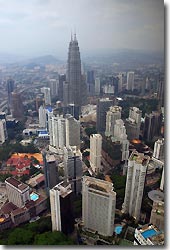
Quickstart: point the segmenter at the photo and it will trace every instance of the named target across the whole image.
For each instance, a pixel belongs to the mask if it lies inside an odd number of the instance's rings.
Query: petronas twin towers
[[[85,86],[86,86],[81,73],[81,64],[80,53],[77,39],[75,34],[73,39],[71,35],[71,40],[69,44],[68,58],[67,65],[66,82],[66,86],[65,91],[67,92],[66,95],[65,94],[67,100],[64,102],[68,105],[69,104],[73,104],[76,106],[82,107],[80,106],[84,104],[83,103],[86,95]]]

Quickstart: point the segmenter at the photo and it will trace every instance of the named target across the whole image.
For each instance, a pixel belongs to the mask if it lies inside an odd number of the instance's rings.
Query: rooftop
[[[149,162],[150,157],[146,155],[145,155],[142,153],[136,152],[138,151],[133,151],[129,158],[129,160],[134,161],[136,161],[136,163],[141,164],[144,166],[148,166],[147,165]]]
[[[142,228],[138,229],[143,237],[147,240],[148,239],[155,245],[160,245],[164,244],[164,232],[163,232],[157,228],[157,227],[152,224],[147,224],[149,225],[144,225]]]
[[[28,188],[28,185],[25,184],[19,181],[12,177],[10,177],[5,180],[5,181],[8,185],[8,183],[12,185],[22,191],[27,188]]]
[[[157,202],[165,200],[164,199],[164,193],[159,190],[153,190],[148,193],[148,197],[153,201],[157,201]]]

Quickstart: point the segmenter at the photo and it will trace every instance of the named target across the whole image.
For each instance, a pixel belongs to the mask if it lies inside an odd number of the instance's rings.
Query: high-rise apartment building
[[[47,121],[46,112],[46,108],[44,106],[40,106],[38,112],[39,110],[38,114],[39,112],[39,124],[40,128],[46,128],[47,126]]]
[[[109,110],[106,115],[106,128],[105,135],[108,136],[113,136],[114,134],[114,126],[116,122],[116,120],[121,119],[121,114],[122,108],[119,106],[111,106]]]
[[[165,222],[164,224],[165,219],[164,214],[164,202],[162,201],[154,201],[153,204],[151,213],[150,222],[150,223],[155,225],[156,226],[161,230],[163,231],[165,230],[164,226]]]
[[[128,138],[128,140],[138,139],[139,138],[141,122],[142,112],[142,111],[138,109],[140,108],[134,107],[130,107],[129,113],[129,117],[126,119],[125,124],[127,134]]]
[[[133,151],[129,158],[128,162],[128,166],[126,184],[125,195],[124,202],[122,206],[122,210],[124,213],[128,213],[132,216],[138,221],[140,218],[141,203],[142,203],[144,185],[145,181],[146,172],[150,157],[143,154],[136,151]]]
[[[44,88],[41,88],[41,91],[44,95],[44,99],[45,105],[51,105],[51,95],[50,88],[46,87],[42,87]]]
[[[76,147],[80,148],[80,121],[76,120],[73,116],[69,115],[66,115],[66,144],[67,148],[69,146],[78,146]]]
[[[90,162],[92,169],[95,173],[99,173],[101,170],[101,158],[102,154],[101,156],[102,146],[102,136],[99,134],[92,134],[90,137]]]
[[[100,79],[101,78],[97,77],[95,79],[95,93],[96,95],[100,95]]]
[[[45,183],[47,195],[49,195],[49,190],[51,189],[59,183],[58,176],[58,163],[55,154],[44,151],[43,154],[44,167]]]
[[[118,93],[122,92],[123,88],[123,75],[124,74],[120,73],[118,75]]]
[[[71,184],[68,182],[61,182],[58,184],[50,190],[50,199],[51,213],[52,227],[52,231],[62,231],[65,235],[72,233],[74,229],[74,223],[73,206],[73,202]]]
[[[134,72],[128,72],[127,75],[127,88],[126,86],[127,90],[129,90],[133,91],[134,89]]]
[[[104,133],[106,129],[106,116],[107,112],[112,105],[113,105],[113,101],[108,98],[101,98],[103,99],[98,99],[97,106],[97,115],[96,128],[98,133]]]
[[[91,230],[96,231],[100,234],[106,236],[112,236],[114,231],[115,206],[116,204],[116,194],[113,190],[113,184],[109,182],[98,179],[92,177],[84,176],[83,179],[82,202],[82,218],[84,225],[85,228]]]
[[[14,80],[12,79],[8,79],[7,82],[7,87],[8,101],[8,105],[9,111],[11,109],[12,101],[12,93],[14,90]]]
[[[160,139],[159,139],[155,142],[154,147],[153,157],[160,160],[164,158],[164,138]]]
[[[29,186],[19,181],[12,177],[10,177],[5,180],[5,181],[7,193],[8,198],[9,202],[11,202],[19,208],[24,207],[25,203],[30,200],[30,193]]]
[[[143,132],[143,136],[145,140],[149,141],[153,140],[154,136],[160,136],[161,131],[162,119],[162,114],[160,112],[156,111],[151,111],[153,112],[149,114],[145,114],[145,119]]]
[[[49,83],[50,93],[52,98],[58,96],[59,92],[58,94],[59,86],[59,79],[50,79]]]
[[[82,155],[80,151],[81,150],[77,150],[76,147],[72,147],[68,146],[70,147],[65,147],[63,148],[64,156],[64,168],[65,176],[70,182],[72,186],[72,189],[75,194],[77,194],[81,192],[82,188],[81,180],[83,172],[82,171]]]

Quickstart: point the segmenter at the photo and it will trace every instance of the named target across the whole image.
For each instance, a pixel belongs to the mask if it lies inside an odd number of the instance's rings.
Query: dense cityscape
[[[164,153],[165,149],[164,132],[164,56],[158,53],[148,53],[130,50],[121,50],[103,55],[96,54],[82,58],[78,32],[71,33],[67,48],[67,62],[51,55],[42,56],[18,61],[7,59],[8,63],[0,61],[0,193],[0,245],[81,245],[85,246],[108,245],[124,246],[143,245],[164,245]]]

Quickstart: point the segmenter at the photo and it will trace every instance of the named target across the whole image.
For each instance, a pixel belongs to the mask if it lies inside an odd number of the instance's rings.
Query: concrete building
[[[153,112],[149,114],[145,114],[145,119],[143,132],[143,136],[145,140],[149,141],[153,140],[154,136],[160,136],[161,132],[162,116],[162,114],[161,113],[156,111],[151,111]]]
[[[122,92],[123,88],[123,75],[124,74],[120,73],[118,75],[118,93]]]
[[[106,116],[107,112],[112,105],[113,105],[113,101],[108,98],[101,98],[103,99],[98,99],[97,106],[97,113],[96,128],[98,133],[104,133],[106,129]]]
[[[164,233],[160,230],[154,225],[150,224],[140,227],[135,229],[135,233],[134,237],[135,237],[134,241],[134,245],[155,245],[159,246],[160,245],[164,245]]]
[[[47,124],[46,111],[45,107],[44,107],[41,105],[38,110],[39,116],[39,124],[40,128],[46,128],[47,126]]]
[[[19,181],[12,177],[10,177],[5,180],[5,181],[7,192],[8,200],[18,207],[21,208],[25,206],[26,202],[30,200],[30,195],[29,197],[30,192],[29,190],[29,186]]]
[[[82,189],[82,185],[81,181],[83,172],[82,167],[82,155],[80,151],[81,150],[77,150],[76,147],[72,147],[68,146],[70,147],[65,147],[63,148],[64,156],[64,168],[65,176],[69,181],[71,183],[72,189],[75,194],[77,194],[81,193]]]
[[[96,231],[100,234],[106,236],[112,236],[114,231],[115,206],[116,204],[116,194],[113,190],[113,184],[109,182],[94,178],[86,176],[84,176],[83,179],[82,202],[82,218],[84,225],[85,229],[90,230],[94,232]]]
[[[163,159],[164,159],[164,138],[160,139],[159,139],[155,142],[154,147],[153,157],[160,160]]]
[[[100,79],[101,78],[97,77],[95,79],[95,93],[96,95],[100,95]]]
[[[128,72],[127,75],[127,88],[126,86],[127,90],[129,90],[133,91],[134,89],[134,72]]]
[[[12,113],[12,117],[17,119],[19,120],[23,118],[23,104],[21,96],[21,93],[12,92],[12,103],[11,107]]]
[[[4,119],[0,119],[0,144],[2,144],[6,141],[8,137],[6,125],[6,120]]]
[[[101,164],[101,160],[102,154],[101,156],[102,146],[102,136],[99,134],[92,134],[90,137],[90,162],[92,169],[95,173],[99,173],[100,172],[102,168]]]
[[[154,202],[153,203],[152,210],[151,212],[150,223],[156,226],[161,230],[164,231],[165,227],[164,229],[164,223],[165,225],[164,220],[165,222],[164,211],[164,202],[160,201],[156,201]]]
[[[118,106],[111,106],[109,109],[109,111],[107,111],[106,118],[106,128],[105,135],[108,136],[113,136],[114,134],[114,126],[116,122],[116,120],[121,119],[121,115],[122,107]]]
[[[160,186],[160,190],[164,191],[164,165],[163,167],[162,174]]]
[[[73,116],[69,115],[66,115],[66,144],[67,148],[69,146],[78,146],[76,147],[80,148],[80,121],[76,120]]]
[[[71,184],[68,182],[61,182],[50,190],[50,199],[51,213],[52,227],[52,231],[62,231],[65,235],[72,233],[74,229],[74,221],[73,210],[72,203],[73,205],[72,197],[72,193]]]
[[[51,98],[57,97],[55,96],[58,96],[59,92],[58,94],[59,86],[59,79],[50,79],[49,84],[49,85],[50,90]]]
[[[133,151],[129,158],[128,162],[128,166],[126,184],[125,195],[124,202],[122,206],[122,212],[127,213],[128,213],[132,216],[138,221],[140,218],[141,203],[142,203],[144,185],[145,181],[146,172],[150,157],[138,152],[137,151]]]
[[[8,101],[8,111],[10,112],[11,111],[12,101],[12,93],[14,90],[14,85],[15,83],[13,79],[8,79],[7,82],[7,87]]]
[[[51,105],[51,97],[50,88],[46,87],[42,87],[44,88],[41,88],[41,93],[45,94],[44,95],[44,99],[45,105]]]
[[[130,107],[129,113],[129,117],[126,119],[125,124],[126,129],[128,138],[128,140],[138,139],[139,138],[141,122],[142,112],[142,111],[138,109],[140,108],[134,107]]]

